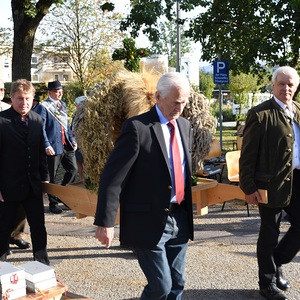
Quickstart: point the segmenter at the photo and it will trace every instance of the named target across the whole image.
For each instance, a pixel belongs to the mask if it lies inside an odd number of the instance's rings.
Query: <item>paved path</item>
[[[259,219],[256,207],[250,205],[250,217],[248,217],[245,205],[242,201],[233,201],[225,205],[225,210],[221,212],[221,205],[216,205],[209,208],[209,214],[205,216],[195,216],[195,241],[190,243],[187,256],[187,282],[183,300],[196,300],[200,299],[211,300],[245,300],[256,299],[263,300],[257,290],[257,268],[255,251],[257,235],[259,227]],[[96,300],[137,300],[145,283],[145,279],[132,252],[128,249],[121,248],[117,237],[110,249],[103,248],[93,236],[94,234],[93,218],[76,219],[74,214],[70,211],[65,211],[60,215],[50,214],[46,206],[46,220],[48,235],[48,247],[51,263],[55,268],[59,277],[68,287],[71,292],[87,296]],[[284,270],[292,285],[292,289],[286,293],[289,300],[300,300],[300,259],[299,254]],[[32,259],[31,250],[25,250],[13,249],[14,254],[8,258],[10,262],[17,265]],[[285,232],[289,223],[283,223],[281,229]],[[25,235],[26,240],[29,240],[29,235]],[[118,227],[115,234],[118,235]]]

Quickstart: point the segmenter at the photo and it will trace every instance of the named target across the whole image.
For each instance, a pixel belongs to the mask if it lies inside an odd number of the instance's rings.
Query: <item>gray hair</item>
[[[272,78],[272,82],[275,83],[277,79],[278,75],[283,74],[291,76],[295,81],[298,85],[300,81],[300,80],[299,76],[296,70],[296,69],[293,68],[289,66],[284,66],[277,68],[273,73]]]
[[[187,78],[184,74],[177,72],[169,72],[160,77],[158,81],[156,89],[162,98],[164,98],[169,94],[171,87],[175,87],[180,88],[188,92],[190,92],[190,84]]]

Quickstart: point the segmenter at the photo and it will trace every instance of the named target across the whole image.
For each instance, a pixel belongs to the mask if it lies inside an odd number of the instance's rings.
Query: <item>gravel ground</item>
[[[238,201],[234,201],[226,204],[225,210],[221,213],[221,205],[216,205],[209,208],[209,214],[205,216],[195,216],[195,241],[190,242],[187,255],[187,282],[182,300],[194,300],[203,299],[210,300],[231,300],[264,299],[259,295],[257,281],[257,267],[255,250],[259,221],[257,209],[251,205],[250,217],[247,217],[245,205]],[[46,223],[48,234],[48,248],[51,264],[56,270],[58,276],[63,283],[68,286],[70,292],[86,296],[96,300],[134,300],[138,298],[146,282],[144,277],[133,254],[130,250],[121,248],[117,237],[119,228],[116,228],[116,238],[111,249],[104,249],[94,237],[93,218],[76,219],[74,214],[66,209],[60,216],[49,213],[46,202],[45,205]],[[298,253],[293,262],[284,267],[285,276],[290,280],[292,287],[286,294],[289,300],[300,300],[300,258]],[[20,250],[12,247],[13,253],[7,261],[16,265],[32,260],[31,250]],[[286,230],[288,223],[282,223],[282,232]],[[24,239],[29,240],[28,227]]]

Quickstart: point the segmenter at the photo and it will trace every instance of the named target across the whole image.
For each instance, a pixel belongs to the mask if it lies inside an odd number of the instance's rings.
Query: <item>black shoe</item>
[[[19,239],[15,239],[11,238],[10,240],[10,244],[15,245],[19,248],[22,249],[26,249],[30,248],[30,243],[29,243],[25,241],[21,238]]]
[[[280,289],[284,291],[290,288],[290,284],[289,283],[283,276],[282,268],[281,267],[277,267],[276,280],[276,286]]]
[[[260,294],[264,297],[269,300],[288,300],[280,291],[275,285],[276,284],[271,283],[269,286],[265,287],[261,287],[260,290]]]
[[[0,263],[2,261],[3,262],[7,261],[7,252],[6,252],[1,256],[0,257]]]
[[[63,212],[63,210],[57,205],[50,205],[49,207],[49,211],[55,214],[59,214]]]
[[[38,261],[46,265],[50,265],[49,256],[48,258],[47,250],[40,250],[35,253],[34,254],[34,260],[37,261]]]

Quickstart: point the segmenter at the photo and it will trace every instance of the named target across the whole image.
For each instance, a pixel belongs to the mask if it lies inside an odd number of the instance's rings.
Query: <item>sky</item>
[[[0,18],[0,27],[5,27],[12,26],[12,22],[8,20],[12,16],[11,9],[11,1],[9,0],[3,0],[1,1]]]

